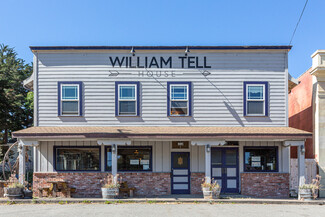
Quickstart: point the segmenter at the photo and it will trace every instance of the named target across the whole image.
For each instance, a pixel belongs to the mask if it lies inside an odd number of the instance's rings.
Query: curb
[[[325,201],[323,200],[308,201],[288,200],[265,200],[243,199],[224,199],[208,200],[200,199],[196,200],[192,199],[185,200],[187,199],[112,199],[108,200],[100,199],[73,199],[60,198],[56,199],[16,199],[12,200],[0,199],[0,205],[8,204],[6,205],[19,204],[70,204],[112,204],[143,203],[154,204],[159,203],[163,204],[164,203],[174,203],[179,204],[186,203],[201,204],[199,203],[206,204],[206,203],[213,204],[262,204],[267,205],[267,204],[290,205],[325,205]]]

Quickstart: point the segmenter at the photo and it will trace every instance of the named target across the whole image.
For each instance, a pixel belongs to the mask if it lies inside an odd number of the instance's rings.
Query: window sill
[[[259,171],[261,172],[257,171],[245,171],[241,173],[259,173],[257,174],[262,173],[281,173],[277,171]]]
[[[85,116],[75,115],[60,115],[57,117],[83,117]]]
[[[139,115],[117,115],[114,117],[142,117]]]
[[[191,117],[193,116],[185,115],[187,116],[183,115],[170,115],[166,117],[179,117],[182,118]]]
[[[95,173],[93,172],[98,173],[102,172],[99,170],[87,170],[81,171],[83,170],[78,171],[72,170],[54,170],[54,172],[61,173]]]
[[[259,117],[266,118],[270,116],[262,115],[244,115],[244,117]]]
[[[152,173],[153,171],[152,170],[148,171],[134,171],[130,170],[132,171],[117,171],[117,173]]]

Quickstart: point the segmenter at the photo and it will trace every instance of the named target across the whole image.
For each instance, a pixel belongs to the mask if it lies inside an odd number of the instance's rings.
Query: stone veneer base
[[[289,198],[289,173],[241,173],[241,194],[250,196],[259,197],[270,197]]]

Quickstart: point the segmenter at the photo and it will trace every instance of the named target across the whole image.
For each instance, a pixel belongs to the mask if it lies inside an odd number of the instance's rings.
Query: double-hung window
[[[268,116],[268,83],[266,82],[244,82],[244,115],[247,116]]]
[[[116,88],[115,86],[116,96],[116,116],[138,116],[139,114],[139,82],[116,82]]]
[[[82,83],[80,82],[59,82],[58,85],[58,115],[61,116],[82,116],[82,103],[81,105],[82,99]]]
[[[168,82],[167,84],[168,92],[167,90],[168,97],[167,95],[168,103],[167,107],[168,111],[168,116],[191,116],[191,83],[189,82]]]

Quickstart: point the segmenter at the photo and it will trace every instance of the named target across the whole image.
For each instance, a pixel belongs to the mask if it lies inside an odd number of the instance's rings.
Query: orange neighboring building
[[[289,126],[292,127],[310,132],[314,132],[313,125],[313,84],[311,72],[311,67],[303,74],[298,78],[299,84],[291,89],[288,102],[289,104]],[[309,138],[310,139],[306,139],[305,148],[305,157],[311,159],[315,159],[315,153],[313,139]],[[291,147],[291,158],[297,158],[297,147]]]

